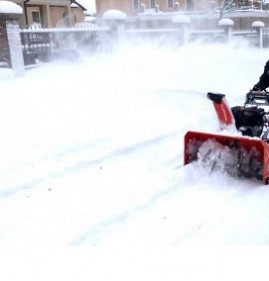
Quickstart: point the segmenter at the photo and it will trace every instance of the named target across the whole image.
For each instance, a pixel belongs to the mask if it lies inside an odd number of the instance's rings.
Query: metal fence
[[[56,58],[65,57],[76,60],[81,51],[90,53],[100,48],[111,49],[114,41],[121,39],[130,40],[145,39],[151,41],[156,40],[160,43],[172,42],[178,45],[188,42],[198,41],[209,42],[226,42],[232,39],[231,37],[246,41],[253,46],[259,46],[258,34],[255,30],[245,31],[234,31],[229,34],[224,29],[204,30],[185,30],[178,28],[168,28],[164,29],[160,28],[144,29],[146,28],[126,29],[122,29],[112,28],[108,26],[100,27],[90,27],[92,28],[76,27],[78,28],[44,29],[40,28],[36,29],[24,29],[20,30],[21,43],[24,62],[25,66],[36,64],[40,62],[45,62],[50,61]],[[0,66],[11,66],[10,62],[7,35],[5,29],[5,25],[0,23]],[[269,47],[269,28],[263,28],[262,41],[264,47]]]
[[[180,46],[182,44],[189,42],[199,41],[210,42],[225,42],[227,38],[226,34],[225,34],[224,30],[183,30],[174,28],[170,28],[162,29],[138,29],[126,30],[123,35],[123,38],[130,40],[139,38],[140,39],[154,41],[154,40],[160,43],[166,43],[164,44],[174,43]]]
[[[0,58],[0,67],[9,67],[10,65],[10,58],[8,42],[6,27],[6,26],[5,22],[2,22],[0,21]]]
[[[86,49],[91,52],[100,42],[101,33],[108,33],[109,29],[105,28],[96,28],[92,29],[78,28],[69,28],[63,29],[33,29],[21,30],[21,40],[24,59],[25,65],[34,64],[40,61],[48,61],[63,55],[71,55],[76,53],[80,49]]]

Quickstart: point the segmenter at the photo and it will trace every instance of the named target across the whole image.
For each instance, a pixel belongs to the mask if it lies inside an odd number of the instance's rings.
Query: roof
[[[94,14],[96,11],[95,5],[95,1],[93,0],[75,0],[77,1],[72,1],[77,4],[78,4],[83,7],[84,7],[85,11],[89,12],[90,14]]]
[[[84,11],[88,10],[81,4],[79,2],[75,0],[71,0],[71,7],[79,7]]]

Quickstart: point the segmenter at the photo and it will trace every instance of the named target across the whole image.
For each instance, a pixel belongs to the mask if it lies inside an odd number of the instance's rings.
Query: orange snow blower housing
[[[186,132],[184,143],[184,166],[194,161],[209,162],[211,161],[211,171],[217,166],[219,161],[223,162],[221,167],[225,166],[225,171],[232,175],[258,179],[263,181],[264,184],[269,184],[269,93],[265,92],[249,92],[246,96],[246,100],[244,106],[237,106],[230,109],[224,95],[210,92],[206,95],[213,103],[221,129],[226,129],[232,126],[238,130],[241,135],[233,135],[215,134],[191,131]]]

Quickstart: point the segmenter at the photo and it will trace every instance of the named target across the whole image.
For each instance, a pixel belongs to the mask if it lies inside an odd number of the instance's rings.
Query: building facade
[[[127,14],[128,17],[132,17],[141,20],[147,21],[147,26],[152,26],[152,22],[159,22],[159,25],[165,26],[165,19],[167,24],[176,13],[184,14],[190,17],[192,24],[196,28],[215,28],[220,18],[229,18],[233,20],[235,29],[251,29],[251,24],[255,21],[262,21],[267,26],[269,26],[269,5],[266,1],[256,0],[96,0],[96,11],[98,16],[101,17],[105,11],[112,9],[120,10]]]
[[[39,25],[43,27],[68,27],[72,26],[78,22],[83,21],[84,17],[83,13],[85,9],[79,2],[70,0],[14,0],[10,1],[20,5],[23,9],[24,13],[21,25],[26,26]]]
[[[109,9],[118,9],[123,11],[129,15],[136,15],[144,10],[156,9],[156,5],[160,11],[165,12],[171,12],[179,10],[190,11],[196,11],[208,9],[212,9],[212,7],[219,7],[223,4],[223,0],[218,1],[200,0],[96,0],[96,10],[98,15],[103,13]]]

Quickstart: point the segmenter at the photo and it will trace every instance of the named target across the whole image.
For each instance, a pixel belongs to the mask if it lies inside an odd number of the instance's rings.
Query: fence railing
[[[251,46],[259,46],[259,33],[257,30],[243,31],[231,31],[231,29],[221,27],[211,30],[191,30],[185,27],[180,26],[176,26],[172,28],[146,28],[126,29],[113,25],[111,26],[107,25],[102,27],[76,27],[78,28],[44,29],[40,28],[36,29],[23,29],[19,31],[21,43],[24,65],[29,65],[50,61],[61,56],[76,57],[78,51],[82,50],[86,52],[92,52],[101,47],[111,48],[113,42],[120,39],[130,40],[140,38],[140,39],[157,40],[164,43],[171,42],[179,45],[194,41],[215,42],[228,42],[232,37],[246,40]],[[0,27],[0,66],[12,66],[8,53],[7,37],[4,29]],[[263,47],[269,47],[269,29],[264,28],[262,34]]]
[[[223,29],[215,30],[186,31],[176,28],[166,28],[144,29],[146,28],[119,30],[106,27],[86,29],[84,28],[48,29],[33,29],[21,30],[20,32],[22,48],[25,65],[34,64],[41,61],[49,61],[56,57],[71,55],[75,55],[76,52],[82,49],[85,51],[91,52],[97,49],[101,46],[111,46],[113,40],[117,40],[121,39],[126,40],[139,39],[152,41],[156,40],[160,43],[175,43],[179,45],[191,41],[199,40],[224,42],[227,38],[226,34]]]
[[[7,31],[4,23],[0,23],[0,67],[6,67],[10,65],[10,59],[9,48],[8,44]]]
[[[47,61],[51,60],[56,57],[58,57],[62,54],[66,54],[74,52],[80,48],[82,48],[86,46],[88,50],[93,50],[100,42],[100,38],[102,33],[106,33],[110,32],[108,28],[96,28],[92,29],[78,28],[63,28],[61,29],[33,29],[21,30],[20,34],[23,54],[25,63],[26,65],[38,63],[36,62],[41,61]]]

